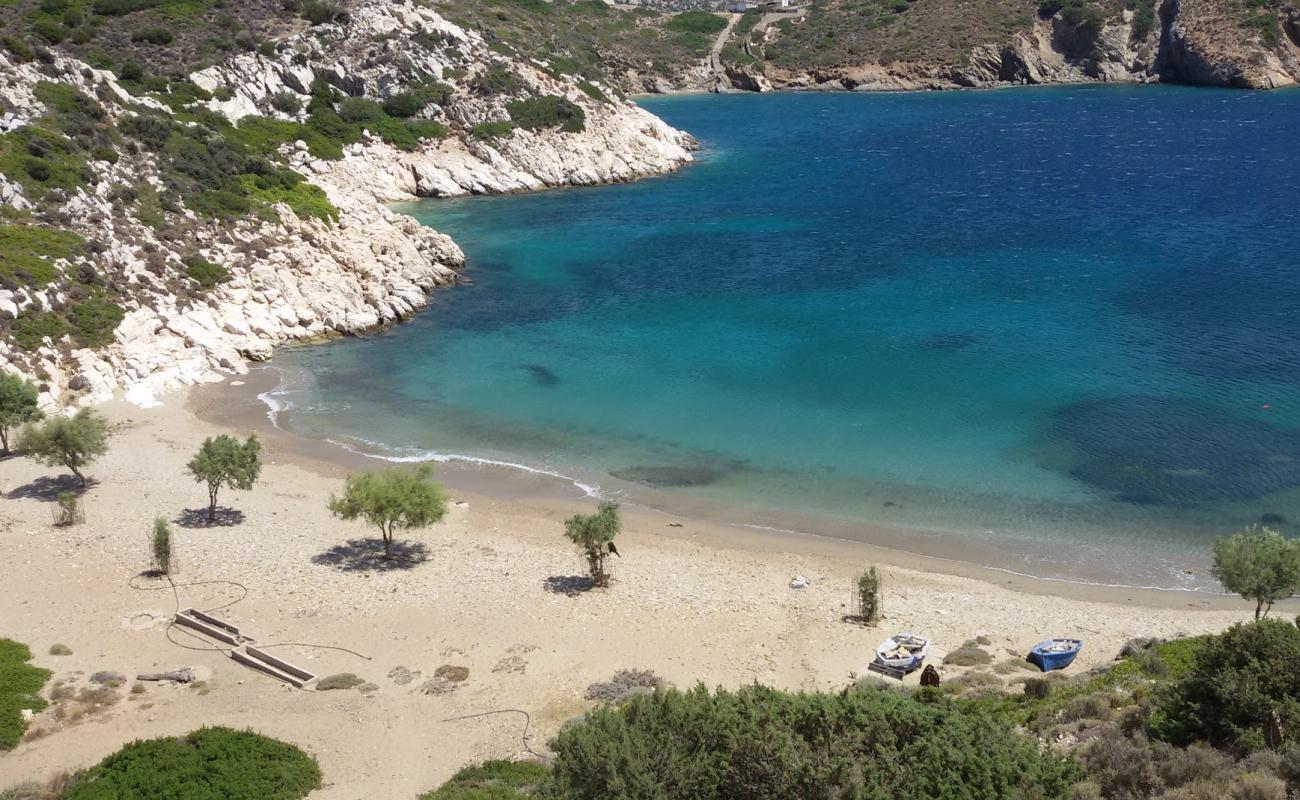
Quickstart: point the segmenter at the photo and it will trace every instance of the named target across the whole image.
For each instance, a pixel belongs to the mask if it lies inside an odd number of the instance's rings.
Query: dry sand
[[[565,516],[592,508],[593,500],[538,478],[462,469],[444,471],[456,502],[445,521],[408,537],[427,559],[405,569],[368,570],[357,560],[375,547],[370,529],[331,518],[325,504],[349,470],[375,465],[318,444],[263,430],[266,466],[253,492],[224,492],[221,503],[239,511],[237,524],[176,528],[179,604],[207,610],[238,599],[242,590],[218,580],[239,580],[248,596],[218,613],[266,643],[311,643],[349,648],[365,656],[295,645],[274,652],[319,674],[355,673],[377,689],[301,692],[237,665],[220,652],[184,649],[168,639],[167,622],[177,603],[165,583],[142,582],[162,591],[134,590],[127,581],[148,567],[148,535],[155,515],[175,520],[206,503],[206,490],[184,474],[184,465],[203,437],[221,432],[220,418],[243,430],[265,426],[260,409],[241,408],[235,393],[205,388],[150,410],[115,404],[104,409],[116,425],[109,454],[89,470],[98,481],[85,495],[85,524],[53,528],[51,511],[61,472],[20,458],[0,462],[0,557],[4,565],[0,634],[30,644],[37,663],[78,687],[96,670],[114,670],[128,676],[192,665],[211,671],[201,687],[149,685],[141,695],[120,690],[120,701],[72,722],[43,711],[32,724],[41,735],[0,756],[0,788],[91,764],[133,739],[180,733],[205,725],[247,727],[299,745],[319,758],[326,786],[312,798],[413,798],[472,761],[523,754],[523,715],[511,713],[451,721],[451,717],[517,708],[531,714],[530,746],[538,751],[565,720],[586,710],[585,687],[625,667],[651,669],[679,686],[763,683],[790,689],[837,689],[846,686],[887,632],[912,629],[930,635],[941,652],[984,634],[999,658],[1020,655],[1046,635],[1078,634],[1088,642],[1073,672],[1107,662],[1129,637],[1217,631],[1249,615],[1248,604],[1232,598],[1043,583],[847,542],[762,534],[648,512],[628,513],[612,588],[571,594],[556,590],[581,574],[585,563],[561,535]],[[869,562],[884,565],[886,622],[874,630],[849,623],[852,577]],[[467,666],[470,676],[453,691],[433,695],[419,691],[439,665]],[[788,587],[797,573],[813,580],[806,590]],[[46,654],[55,642],[72,648],[68,657]],[[199,641],[173,631],[176,642],[203,647]]]

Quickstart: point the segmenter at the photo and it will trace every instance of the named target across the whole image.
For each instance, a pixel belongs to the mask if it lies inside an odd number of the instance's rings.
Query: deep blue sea
[[[1165,87],[1099,87],[951,93],[685,96],[644,100],[645,107],[700,139],[697,162],[676,174],[628,185],[420,203],[402,209],[455,238],[468,254],[467,285],[437,293],[427,313],[382,335],[285,351],[287,427],[396,455],[455,454],[517,463],[577,478],[606,494],[748,524],[869,539],[1045,576],[1161,587],[1205,586],[1203,564],[1212,538],[1261,520],[1294,534],[1300,518],[1300,92],[1256,93]]]

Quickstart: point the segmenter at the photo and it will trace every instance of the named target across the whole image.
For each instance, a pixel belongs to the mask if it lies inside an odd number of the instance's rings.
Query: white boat
[[[914,633],[905,632],[894,635],[880,644],[876,649],[876,661],[890,668],[909,672],[921,666],[928,652],[929,639]]]

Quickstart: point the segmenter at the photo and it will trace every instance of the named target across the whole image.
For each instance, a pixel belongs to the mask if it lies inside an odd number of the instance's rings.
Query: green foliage
[[[151,548],[153,569],[162,575],[171,574],[173,567],[173,558],[171,528],[168,522],[163,516],[157,516],[154,522],[151,537]]]
[[[1270,47],[1275,47],[1281,42],[1281,30],[1277,14],[1270,12],[1250,14],[1244,19],[1243,24],[1247,29],[1259,34],[1263,42]]]
[[[35,384],[27,380],[20,375],[0,370],[0,454],[6,455],[10,454],[9,441],[10,432],[20,426],[40,419],[42,414],[37,405],[38,392]]]
[[[1212,572],[1226,590],[1256,602],[1255,619],[1267,614],[1276,601],[1287,598],[1300,591],[1300,541],[1287,540],[1278,532],[1266,527],[1253,526],[1244,532],[1217,540],[1214,545],[1214,561]]]
[[[1142,40],[1146,38],[1155,26],[1155,10],[1154,3],[1147,0],[1127,0],[1126,7],[1134,12],[1131,24],[1131,35],[1134,40]]]
[[[879,621],[883,614],[883,597],[882,584],[876,567],[872,566],[859,576],[856,584],[857,600],[857,612],[859,620],[864,624],[873,624]]]
[[[701,686],[685,694],[672,689],[634,698],[616,709],[602,708],[589,712],[584,723],[563,729],[555,741],[556,756],[545,796],[559,800],[713,798],[720,800],[763,800],[767,798],[892,798],[900,795],[941,799],[1032,797],[1063,799],[1081,772],[1074,763],[1042,751],[1037,743],[978,710],[968,712],[932,693],[916,697],[900,692],[870,689],[834,694],[790,694],[759,686],[710,693]]]
[[[75,777],[63,800],[298,800],[321,785],[321,773],[314,759],[292,745],[249,732],[215,727],[201,729],[185,736],[133,742]]]
[[[23,224],[0,224],[0,275],[9,278],[19,278],[29,285],[39,287],[51,282],[57,275],[53,262],[59,259],[70,259],[87,244],[82,237],[71,231]]]
[[[76,494],[70,491],[60,491],[57,496],[54,514],[54,524],[59,527],[64,527],[84,522],[84,514]]]
[[[391,558],[391,548],[395,530],[422,528],[439,521],[445,516],[447,500],[442,487],[432,480],[433,470],[426,463],[413,471],[395,468],[373,473],[365,473],[349,476],[342,496],[331,496],[328,507],[334,515],[346,520],[362,519],[380,529],[385,549],[385,559]]]
[[[0,136],[0,173],[22,185],[28,197],[35,200],[42,200],[53,190],[71,191],[86,184],[91,175],[86,169],[85,154],[75,142],[60,131],[45,127],[43,123],[23,127]]]
[[[508,102],[506,108],[515,126],[532,131],[536,131],[545,128],[558,128],[564,132],[582,132],[585,128],[585,113],[583,109],[566,98],[552,94]]]
[[[679,32],[715,35],[721,32],[726,26],[726,21],[721,17],[712,13],[701,11],[688,11],[676,15],[669,20],[665,26],[668,30]]]
[[[599,87],[592,83],[587,81],[583,81],[579,83],[579,89],[593,99],[603,103],[609,102],[609,98]]]
[[[228,271],[224,266],[210,262],[201,256],[197,255],[191,255],[185,259],[186,271],[187,275],[194,280],[204,289],[210,289],[229,280],[230,276]]]
[[[157,45],[165,45],[171,43],[175,37],[171,30],[161,27],[152,27],[146,28],[138,29],[131,34],[131,41],[138,43],[147,43]]]
[[[621,515],[619,503],[615,501],[601,501],[595,514],[579,514],[571,517],[565,521],[565,536],[582,550],[588,561],[589,573],[594,586],[608,586],[609,578],[605,568],[605,561],[616,537],[621,530]]]
[[[56,342],[69,332],[66,322],[59,316],[49,313],[24,313],[15,320],[10,330],[15,343],[24,350],[33,351],[41,347],[47,338]]]
[[[105,299],[102,288],[95,287],[87,298],[77,303],[72,307],[70,318],[72,335],[77,342],[86,347],[102,347],[112,342],[114,338],[113,333],[124,318],[125,312],[121,307]]]
[[[451,779],[434,791],[422,795],[419,800],[523,800],[533,796],[548,775],[548,770],[543,766],[534,762],[519,762],[500,760],[492,760],[461,769]]]
[[[31,653],[27,646],[9,639],[0,639],[0,751],[11,749],[18,744],[26,725],[21,712],[25,709],[38,711],[46,707],[46,702],[38,695],[51,673],[47,670],[30,665]]]
[[[13,57],[19,63],[25,63],[35,59],[35,52],[28,43],[17,37],[13,36],[5,36],[1,41],[4,47]]]
[[[975,666],[986,665],[992,662],[992,656],[986,651],[977,647],[970,647],[964,646],[947,654],[943,660],[944,665],[959,666]]]
[[[17,450],[24,456],[32,458],[49,466],[65,466],[77,477],[82,486],[87,484],[82,470],[100,456],[107,452],[107,421],[103,416],[88,408],[82,408],[73,417],[57,416],[40,423],[30,423],[22,430],[17,443]]]
[[[315,218],[336,222],[339,212],[321,188],[310,183],[298,173],[291,170],[278,170],[268,175],[251,175],[241,176],[240,183],[251,197],[268,205],[285,204],[300,218]]]
[[[302,102],[298,95],[288,91],[280,91],[271,96],[270,101],[271,106],[276,110],[289,115],[296,115],[302,110]]]
[[[1300,629],[1288,622],[1268,619],[1237,625],[1220,635],[1207,638],[1196,653],[1190,670],[1182,679],[1163,688],[1157,695],[1157,707],[1148,724],[1153,736],[1181,746],[1199,740],[1245,752],[1281,745],[1285,741],[1300,741]]]
[[[516,94],[522,91],[525,87],[523,80],[515,73],[506,66],[498,65],[493,65],[475,78],[470,84],[477,93],[485,95]]]
[[[242,443],[228,434],[222,434],[214,438],[210,437],[205,439],[198,452],[187,465],[187,472],[198,482],[207,484],[209,495],[208,520],[209,524],[215,521],[219,490],[223,487],[244,491],[251,490],[260,476],[261,462],[261,447],[255,436],[251,435]]]
[[[470,132],[473,137],[487,141],[491,141],[500,138],[506,138],[512,135],[514,130],[514,125],[508,121],[491,121],[478,124],[472,127]]]
[[[154,114],[134,114],[122,120],[120,126],[123,133],[137,139],[150,151],[159,152],[166,146],[171,137],[174,126],[172,122],[160,115]]]

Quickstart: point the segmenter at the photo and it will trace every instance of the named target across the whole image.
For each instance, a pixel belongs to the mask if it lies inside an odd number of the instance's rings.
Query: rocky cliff
[[[730,50],[734,58],[726,69],[734,88],[748,91],[793,88],[865,90],[950,89],[1006,85],[1105,82],[1169,82],[1199,85],[1268,89],[1292,85],[1300,79],[1300,12],[1292,5],[1276,5],[1270,0],[1245,6],[1230,0],[1143,0],[1118,11],[1083,0],[1049,0],[1035,7],[1011,3],[978,11],[948,7],[944,0],[916,0],[883,5],[872,20],[850,19],[847,5],[817,4],[800,14],[766,15],[743,31]],[[970,24],[953,27],[952,15],[975,15]],[[1019,24],[988,25],[989,19],[1025,20]]]
[[[464,256],[451,239],[381,205],[394,200],[622,181],[674,169],[691,158],[692,139],[609,92],[490,50],[488,42],[420,5],[374,0],[354,8],[346,18],[296,34],[268,52],[247,53],[178,81],[133,84],[55,52],[40,52],[26,64],[0,55],[0,215],[0,368],[33,376],[47,405],[97,402],[122,392],[143,403],[162,390],[242,370],[245,358],[264,359],[278,343],[360,332],[404,318],[424,306],[429,291],[454,282]]]

